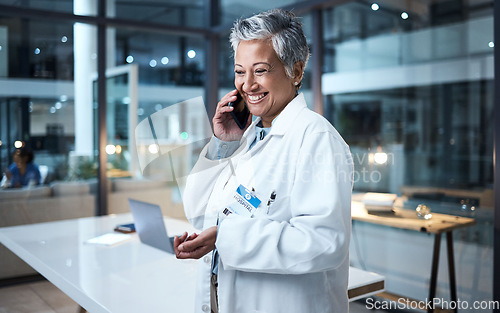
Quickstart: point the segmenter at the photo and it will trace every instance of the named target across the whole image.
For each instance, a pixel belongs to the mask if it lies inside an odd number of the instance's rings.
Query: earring
[[[295,87],[296,86],[299,84],[296,80],[294,83]]]

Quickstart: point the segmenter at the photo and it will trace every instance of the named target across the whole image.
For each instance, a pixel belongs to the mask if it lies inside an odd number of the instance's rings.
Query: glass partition
[[[360,202],[365,192],[390,193],[400,196],[396,208],[415,211],[418,205],[425,204],[432,212],[474,218],[476,225],[453,231],[458,297],[472,305],[473,301],[492,300],[493,252],[493,127],[494,92],[493,53],[493,1],[442,1],[414,2],[378,1],[374,3],[354,2],[323,11],[325,44],[323,92],[326,96],[325,114],[339,131],[350,146],[354,161],[354,199]],[[386,276],[386,291],[419,300],[429,297],[429,281],[432,257],[433,237],[424,234],[354,221],[351,248],[351,264]],[[447,273],[446,253],[442,243],[437,296],[446,300],[450,297]]]
[[[28,1],[10,0],[0,0],[0,5],[6,5],[18,7],[22,8],[41,9],[67,13],[73,13],[73,6],[74,2],[83,1],[87,0],[60,0],[56,1],[46,0]],[[94,1],[86,1],[90,3]]]
[[[4,31],[4,43],[0,52],[4,53],[5,75],[0,78],[7,92],[2,93],[2,128],[0,149],[2,150],[1,167],[5,168],[12,163],[12,153],[15,148],[26,146],[33,150],[36,162],[44,168],[45,174],[43,183],[48,184],[54,181],[69,179],[72,175],[71,156],[78,150],[79,134],[75,125],[84,117],[79,113],[81,108],[91,107],[91,101],[78,104],[84,97],[76,97],[87,90],[86,97],[91,96],[91,75],[95,73],[96,62],[95,45],[95,27],[81,24],[45,22],[37,20],[0,17],[1,27]],[[92,126],[91,119],[89,124],[83,125],[87,137]],[[75,68],[74,57],[86,62]],[[79,45],[86,40],[85,48]],[[80,116],[80,119],[75,119],[75,115]]]
[[[255,1],[248,2],[250,1],[227,0],[221,0],[219,5],[220,7],[220,21],[221,25],[230,25],[237,19],[243,17],[247,17],[260,12],[276,8],[284,7],[300,1],[288,0],[266,1],[259,0]]]
[[[2,90],[0,97],[0,166],[3,178],[0,194],[0,227],[46,222],[65,219],[93,216],[96,210],[96,165],[92,151],[94,132],[92,126],[92,77],[96,72],[96,27],[59,21],[52,21],[5,16],[0,13],[0,83]],[[37,273],[2,245],[0,251],[1,260],[0,279],[30,275]],[[15,164],[14,154],[21,148],[31,150],[34,156],[30,169],[26,174],[40,172],[38,176],[20,185],[7,177],[24,166]]]
[[[191,27],[202,27],[207,24],[206,18],[207,14],[205,14],[209,1],[196,0],[182,1],[165,1],[158,0],[154,1],[119,1],[113,2],[114,9],[108,11],[108,16],[123,19],[127,19],[142,22],[148,22]]]
[[[129,177],[137,175],[137,156],[134,139],[134,130],[137,124],[137,101],[138,70],[136,64],[132,64],[109,68],[106,72],[107,103],[106,110],[107,141],[105,150],[107,154],[107,177]],[[97,134],[98,125],[97,94],[97,77],[95,77],[93,83],[93,117],[93,122],[94,130]],[[97,150],[98,144],[96,136],[94,139],[94,155],[99,155]]]
[[[492,188],[493,180],[493,132],[493,80],[480,80],[479,81],[368,91],[330,95],[328,99],[331,106],[329,115],[333,122],[347,139],[355,156],[355,162],[359,167],[355,188],[358,190],[400,193],[403,186],[420,186],[462,189],[467,190]],[[380,159],[373,158],[377,152]],[[491,198],[488,204],[492,205]]]
[[[108,30],[114,34],[113,40],[116,44],[113,53],[115,69],[108,69],[107,98],[107,140],[108,176],[110,178],[109,213],[128,212],[128,204],[124,202],[125,196],[159,204],[167,215],[184,218],[178,186],[173,173],[178,172],[190,167],[196,159],[201,147],[193,143],[210,137],[210,134],[201,134],[200,130],[209,127],[208,119],[203,100],[204,93],[205,67],[205,42],[203,38],[178,36],[159,33],[118,28]],[[189,104],[192,99],[199,99],[200,105],[194,109]]]
[[[411,7],[407,8],[388,2],[377,3],[377,10],[368,5],[354,3],[325,10],[326,66],[329,71],[323,75],[323,91],[328,97],[326,111],[329,117],[346,137],[361,168],[369,166],[378,171],[372,179],[361,179],[354,185],[357,190],[372,190],[397,193],[402,185],[421,185],[451,188],[491,188],[493,183],[492,169],[493,91],[493,21],[492,10],[485,10],[486,5],[462,7],[469,17],[446,19],[447,14],[437,15],[441,11],[452,8],[431,1],[429,6],[409,14]],[[382,165],[364,155],[387,153],[388,157]]]

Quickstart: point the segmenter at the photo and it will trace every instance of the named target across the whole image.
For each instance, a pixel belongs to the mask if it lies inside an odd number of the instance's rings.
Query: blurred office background
[[[125,212],[125,203],[113,195],[132,191],[144,180],[149,192],[156,187],[161,196],[146,195],[158,202],[167,194],[169,203],[180,204],[176,185],[163,173],[179,162],[194,162],[199,146],[188,149],[182,160],[151,161],[146,168],[141,167],[137,155],[142,152],[152,154],[165,147],[175,148],[205,139],[206,113],[211,118],[218,99],[233,88],[233,58],[227,39],[233,20],[276,7],[291,9],[301,16],[312,53],[302,89],[311,108],[328,118],[351,147],[355,165],[354,192],[385,192],[399,194],[409,209],[424,201],[436,212],[476,218],[476,225],[454,233],[459,298],[465,300],[492,300],[493,292],[494,74],[494,17],[493,0],[268,1],[214,0],[106,0],[0,0],[0,169],[11,165],[13,149],[26,144],[34,150],[36,163],[42,167],[48,191],[4,201],[1,217],[27,210],[29,218],[8,217],[14,221],[3,226],[64,218],[64,214],[52,214],[48,208],[42,219],[35,218],[34,207],[47,206],[47,198],[71,196],[74,202],[72,217]],[[388,291],[422,299],[427,295],[433,238],[422,234],[354,222],[351,252],[351,264],[386,275]],[[174,108],[161,124],[161,143],[154,142],[141,148],[135,142],[135,128],[154,114],[170,107]],[[177,103],[202,96],[207,112],[191,112]],[[446,270],[441,270],[437,294],[448,298]],[[20,277],[30,271],[2,273],[4,278]],[[19,212],[5,213],[16,206]]]

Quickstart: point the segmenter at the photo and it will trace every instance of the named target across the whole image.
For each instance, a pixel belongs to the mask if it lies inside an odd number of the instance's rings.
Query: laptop
[[[169,253],[175,254],[173,246],[174,237],[168,237],[166,228],[160,206],[159,205],[153,204],[132,199],[128,199],[130,208],[132,213],[136,231],[137,232],[142,243],[146,244]]]

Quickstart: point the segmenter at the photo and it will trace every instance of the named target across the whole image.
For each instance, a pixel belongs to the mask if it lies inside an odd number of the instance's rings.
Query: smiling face
[[[291,78],[286,75],[285,68],[273,48],[270,40],[251,40],[249,41],[241,41],[238,46],[235,56],[235,85],[247,104],[250,111],[253,115],[261,117],[262,121],[264,127],[270,127],[273,120],[295,96],[297,88],[294,83],[299,82],[302,77],[302,62],[297,62],[293,69],[294,77]]]

